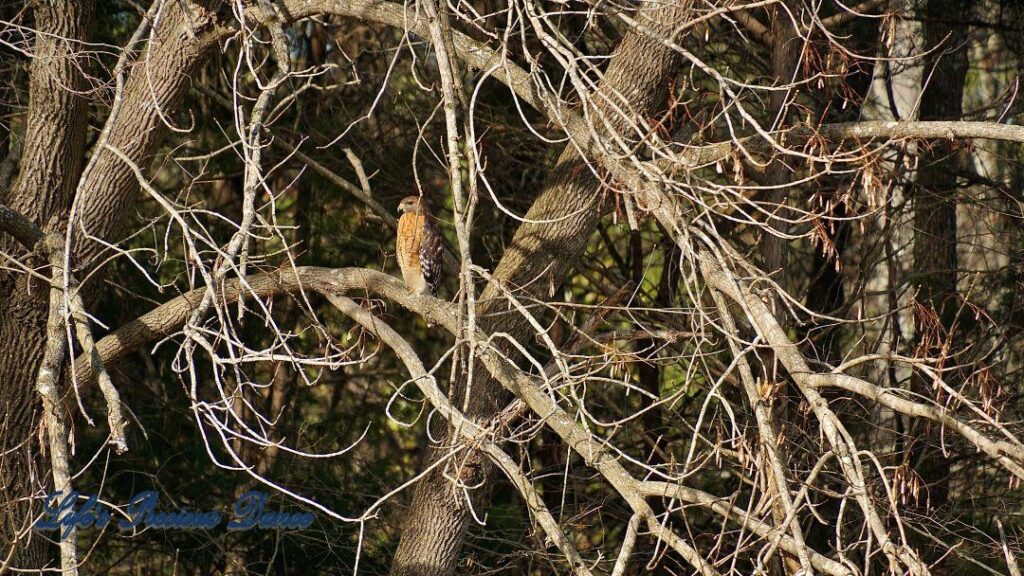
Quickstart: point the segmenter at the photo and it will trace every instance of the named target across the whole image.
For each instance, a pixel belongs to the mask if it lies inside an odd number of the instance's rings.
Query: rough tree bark
[[[600,184],[571,145],[562,153],[534,203],[495,270],[492,282],[479,297],[478,316],[484,332],[500,331],[519,339],[527,336],[530,327],[519,314],[507,311],[498,283],[525,296],[547,298],[559,286],[583,252],[601,214]],[[417,484],[391,571],[393,576],[439,576],[453,573],[471,513],[462,490],[445,478],[444,467],[438,467]],[[626,131],[631,119],[646,121],[665,108],[669,88],[679,68],[681,55],[656,40],[631,31],[615,51],[596,98],[610,125],[628,140],[633,140]],[[482,421],[495,413],[505,396],[501,384],[483,372],[473,374],[467,414]],[[642,7],[636,18],[647,28],[667,36],[687,18],[690,2],[679,2]],[[491,476],[488,464],[478,458],[466,483],[489,482]],[[628,102],[632,117],[611,111],[612,103]],[[445,449],[445,442],[431,452],[425,465],[430,465]],[[476,505],[481,505],[485,488],[477,490]]]
[[[85,154],[87,119],[87,81],[82,72],[88,68],[85,42],[92,20],[94,5],[88,0],[56,2],[39,2],[32,6],[36,36],[30,73],[29,102],[20,173],[3,202],[46,230],[60,229],[76,184]],[[48,551],[44,540],[28,531],[19,539],[15,537],[30,524],[31,508],[25,499],[48,475],[35,471],[36,452],[32,439],[39,413],[39,405],[34,390],[36,373],[42,360],[45,341],[49,290],[26,274],[0,273],[0,453],[1,501],[12,505],[0,512],[0,540],[15,548],[11,566],[23,568],[40,568],[47,562]],[[10,254],[25,257],[25,251],[7,238],[0,246]],[[4,545],[0,558],[6,558],[8,550]]]
[[[17,182],[4,201],[47,231],[74,226],[72,264],[80,269],[103,249],[102,243],[89,239],[89,234],[109,242],[117,242],[139,188],[131,169],[105,148],[98,148],[84,172],[87,95],[83,71],[89,67],[74,60],[74,52],[82,50],[86,39],[92,12],[92,1],[39,2],[34,8],[37,31],[36,51],[30,72],[30,103],[24,150]],[[26,503],[46,475],[32,472],[35,458],[32,437],[38,422],[38,405],[33,385],[42,358],[47,312],[46,289],[26,275],[5,275],[0,281],[0,417],[4,432],[0,436],[0,467],[4,480],[4,502],[20,502],[19,508],[3,511],[4,541],[13,541],[11,530],[25,527],[30,509]],[[107,119],[104,131],[107,142],[123,151],[135,164],[146,166],[169,130],[170,118],[204,52],[220,37],[223,5],[212,11],[193,3],[175,2],[164,5],[149,43],[128,72],[122,102],[115,105],[116,114]],[[47,561],[45,549],[15,541],[14,567],[39,568]],[[77,221],[68,223],[72,200],[76,201]]]
[[[204,8],[205,2],[173,2],[165,5],[160,20],[151,40],[126,79],[123,102],[115,117],[107,119],[107,144],[117,149],[142,168],[147,167],[172,126],[183,128],[175,125],[177,110],[207,52],[225,33],[229,7]],[[77,199],[79,216],[73,223],[77,227],[73,249],[76,266],[85,267],[103,248],[103,243],[88,240],[89,235],[108,241],[116,241],[122,232],[125,221],[132,212],[131,205],[138,197],[139,186],[132,169],[107,148],[97,148],[82,177]]]

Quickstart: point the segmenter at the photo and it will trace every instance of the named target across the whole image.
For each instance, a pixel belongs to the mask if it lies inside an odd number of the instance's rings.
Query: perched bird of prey
[[[436,296],[442,271],[444,239],[436,227],[426,199],[419,196],[407,196],[401,200],[398,208],[401,215],[398,221],[396,245],[397,258],[406,285],[413,293],[421,295],[427,293]]]

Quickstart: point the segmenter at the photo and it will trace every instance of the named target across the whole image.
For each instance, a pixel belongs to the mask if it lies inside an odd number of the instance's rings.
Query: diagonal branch
[[[571,541],[565,534],[541,498],[530,480],[517,464],[491,439],[494,435],[494,430],[482,427],[469,419],[450,402],[447,397],[438,387],[434,377],[427,372],[413,347],[388,325],[347,297],[331,294],[326,297],[335,307],[369,331],[390,347],[405,365],[414,383],[437,410],[461,435],[466,443],[484,452],[506,475],[522,496],[529,510],[537,519],[542,528],[567,559],[573,572],[579,576],[592,576],[590,571]]]
[[[37,244],[44,238],[44,233],[39,228],[20,213],[4,205],[0,205],[0,230],[9,234],[13,237],[25,248],[30,251],[35,249]]]
[[[701,254],[699,258],[702,275],[709,285],[743,307],[751,323],[772,348],[782,364],[793,378],[815,414],[835,454],[872,533],[879,541],[893,568],[902,563],[913,575],[929,575],[928,568],[908,545],[897,546],[890,538],[888,531],[870,497],[867,482],[858,451],[844,426],[815,387],[808,382],[808,377],[813,373],[797,347],[789,339],[781,326],[766,304],[751,293],[749,289],[730,276],[708,254]]]
[[[539,381],[522,373],[491,347],[480,346],[480,359],[489,372],[526,404],[591,466],[600,472],[647,525],[652,534],[664,540],[703,574],[717,573],[698,552],[659,522],[644,498],[664,495],[666,488],[687,495],[681,499],[707,507],[725,519],[740,518],[733,509],[712,505],[720,499],[673,484],[659,485],[660,493],[656,494],[627,471],[608,450],[604,442],[585,430],[544,392]],[[221,296],[226,303],[237,299],[241,291],[247,289],[251,298],[266,298],[312,289],[331,298],[346,293],[359,292],[387,298],[457,335],[459,327],[455,306],[442,300],[410,293],[398,279],[377,271],[359,268],[335,269],[301,267],[251,275],[243,282],[236,278],[225,282]],[[103,361],[110,362],[147,343],[173,335],[184,326],[193,308],[202,300],[205,289],[197,289],[177,297],[113,332],[96,344]],[[851,572],[840,564],[808,549],[809,560],[816,569],[833,576],[847,575]],[[790,535],[781,537],[779,547],[796,556],[800,548]],[[770,535],[774,529],[770,525],[754,521],[761,536]],[[477,340],[482,343],[490,341],[486,334],[478,333]],[[79,357],[83,372],[88,368]]]
[[[777,496],[779,517],[782,521],[778,527],[780,534],[787,529],[791,530],[799,552],[798,556],[803,570],[809,573],[811,564],[807,554],[803,535],[799,521],[795,521],[797,514],[788,485],[788,477],[780,455],[779,436],[766,399],[761,397],[751,369],[745,355],[730,335],[738,333],[735,322],[721,294],[712,290],[712,296],[721,316],[731,352],[738,365],[744,390],[755,414],[761,443],[765,450],[770,464],[769,474],[774,485],[774,491]],[[765,558],[765,563],[771,558]]]

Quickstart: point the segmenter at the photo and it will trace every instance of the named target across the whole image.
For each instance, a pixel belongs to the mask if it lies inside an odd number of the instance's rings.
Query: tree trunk
[[[86,239],[89,234],[110,242],[117,242],[140,186],[130,168],[107,149],[93,150],[94,160],[84,169],[87,103],[87,85],[80,71],[88,67],[82,62],[75,63],[73,51],[81,49],[91,19],[92,3],[84,1],[39,2],[35,9],[37,36],[35,56],[30,73],[30,106],[19,179],[4,202],[46,230],[60,230],[68,226],[70,203],[77,194],[79,220],[74,223],[73,267],[80,269],[103,249],[102,243]],[[30,508],[24,503],[46,476],[36,465],[32,439],[39,419],[34,384],[45,344],[48,290],[27,275],[5,274],[0,280],[0,420],[0,470],[4,479],[2,501],[22,503],[2,512],[3,540],[14,542],[12,531],[25,528]],[[144,169],[169,130],[167,126],[203,54],[220,32],[218,14],[189,3],[177,2],[166,4],[153,39],[127,74],[123,101],[107,122],[108,141]],[[46,556],[35,543],[29,546],[16,541],[15,567],[40,568]]]
[[[82,71],[88,69],[88,59],[83,53],[93,15],[93,2],[86,0],[38,3],[34,7],[35,31],[34,56],[30,70],[29,102],[20,174],[3,202],[42,228],[59,229],[79,176],[84,158],[88,101],[82,96],[88,89]],[[34,385],[45,342],[49,292],[46,286],[24,274],[5,273],[0,273],[0,447],[1,502],[10,503],[0,514],[0,539],[14,547],[12,567],[27,569],[44,567],[50,555],[44,540],[28,531],[18,535],[30,525],[31,509],[28,499],[49,477],[36,466],[33,437],[38,421],[38,406]],[[10,254],[24,256],[26,252],[6,238],[0,246]],[[0,552],[0,558],[7,558],[6,545]]]
[[[946,139],[932,142],[920,155],[920,170],[914,192],[915,228],[914,258],[920,302],[932,305],[948,327],[948,314],[956,309],[958,303],[949,299],[956,296],[957,238],[956,200],[957,172],[960,164],[957,142]],[[961,118],[963,92],[967,69],[967,25],[956,22],[961,17],[966,18],[969,11],[968,0],[930,0],[925,13],[924,29],[926,44],[929,48],[941,46],[926,59],[925,89],[921,98],[920,120],[950,120]]]
[[[933,142],[921,152],[918,176],[913,191],[914,223],[914,263],[918,302],[925,310],[917,313],[916,333],[920,351],[931,356],[941,355],[960,304],[957,297],[957,174],[961,161],[957,142],[948,139]],[[926,60],[924,80],[926,84],[921,99],[920,120],[950,120],[962,117],[962,101],[967,69],[967,21],[971,11],[971,0],[930,0],[923,12],[925,45],[932,51]],[[941,440],[938,430],[929,430],[921,434],[911,457],[911,463],[928,488],[928,501],[933,508],[943,505],[948,499],[948,465],[938,447]],[[921,377],[913,378],[916,393],[934,396],[931,382]],[[953,344],[947,349],[955,351],[957,347]]]
[[[789,240],[770,233],[768,228],[775,228],[786,234],[791,229],[787,222],[794,214],[786,208],[792,190],[787,185],[791,180],[792,170],[788,164],[789,159],[783,156],[776,156],[766,169],[766,185],[774,187],[766,193],[767,209],[774,216],[766,220],[759,247],[763,263],[763,270],[773,278],[783,290],[789,290],[788,271]],[[771,30],[768,37],[773,83],[778,87],[796,82],[805,42],[797,28],[803,10],[796,2],[788,2],[788,8],[777,5],[771,9]],[[772,129],[785,129],[789,123],[789,105],[796,90],[779,90],[771,92],[769,99]],[[778,394],[778,400],[770,410],[769,418],[783,430],[786,426],[794,399],[790,390],[783,384]],[[779,555],[769,568],[773,574],[795,574],[800,568],[800,562],[791,555]],[[773,498],[772,517],[777,526],[783,524],[786,513],[774,480],[767,482],[767,492]],[[775,314],[785,326],[789,321],[781,300],[777,295],[773,299]],[[768,370],[775,362],[765,362],[762,377],[767,381],[780,381],[779,377]],[[788,461],[784,443],[778,446],[781,460]]]
[[[801,8],[790,1],[791,6],[788,10],[776,5],[771,11],[771,31],[768,37],[773,78],[775,86],[784,86],[795,81],[805,41],[794,26],[793,18],[800,18]],[[785,205],[789,199],[790,190],[785,187],[790,180],[791,171],[785,157],[776,157],[766,169],[767,185],[777,187],[767,192],[766,199],[770,204],[766,207],[778,220],[768,219],[765,227],[776,227],[782,232],[787,232],[789,228],[784,221],[791,216]],[[761,238],[760,247],[764,271],[772,275],[783,289],[788,288],[786,278],[787,271],[788,240],[764,231]],[[788,124],[788,109],[793,90],[772,91],[769,98],[771,119],[770,126],[777,129],[785,128]]]
[[[495,281],[525,296],[545,298],[554,293],[583,252],[600,215],[600,184],[571,145],[562,153],[526,217],[529,222],[520,226],[493,274]],[[418,483],[390,573],[395,576],[436,576],[452,574],[458,560],[470,515],[463,491],[444,477],[445,466],[438,467]],[[655,39],[631,32],[616,50],[594,101],[629,102],[633,116],[628,119],[610,110],[613,106],[599,104],[611,124],[627,141],[635,140],[627,131],[630,119],[639,120],[641,126],[665,107],[670,86],[681,62],[681,55]],[[500,289],[492,282],[478,299],[481,328],[487,332],[502,331],[519,340],[529,335],[528,323],[516,312],[508,312]],[[500,384],[481,371],[474,374],[469,394],[468,415],[482,421],[495,413],[506,397]],[[645,5],[635,17],[645,27],[666,36],[684,20],[689,11],[688,1],[659,5]],[[454,472],[468,484],[491,483],[490,466],[477,455],[474,461]],[[475,490],[474,508],[480,516],[488,488]],[[431,450],[426,466],[448,451],[447,440]]]
[[[123,104],[115,117],[108,118],[108,145],[118,149],[145,171],[176,119],[177,109],[207,51],[222,37],[224,16],[219,13],[224,7],[212,11],[192,2],[172,2],[165,6],[153,40],[134,65],[126,81]],[[86,267],[104,248],[102,243],[86,239],[88,234],[110,242],[118,240],[140,190],[137,179],[131,168],[111,151],[105,148],[92,151],[94,156],[83,175],[78,195],[80,218],[73,223],[76,227],[74,254],[76,267]]]

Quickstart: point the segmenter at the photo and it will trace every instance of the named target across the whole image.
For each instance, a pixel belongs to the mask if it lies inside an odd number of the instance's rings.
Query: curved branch
[[[428,373],[412,346],[388,325],[347,297],[329,294],[328,299],[336,308],[374,334],[390,347],[407,368],[414,383],[437,410],[469,444],[487,454],[519,490],[529,509],[545,532],[567,559],[574,573],[580,576],[592,576],[590,571],[573,544],[561,528],[524,472],[501,448],[490,439],[493,430],[482,427],[469,419],[450,402],[445,394],[439,389],[433,376]]]
[[[594,133],[580,116],[555,99],[538,91],[529,73],[486,45],[458,32],[452,31],[453,46],[460,59],[474,69],[490,72],[491,76],[509,87],[518,97],[562,127],[575,145],[591,159],[597,160],[626,189],[641,189],[644,180],[637,169],[607,155],[594,139]],[[989,139],[1024,143],[1024,127],[993,122],[941,121],[865,121],[796,128],[789,131],[772,133],[774,137],[799,142],[819,137],[837,144],[847,139],[865,140],[942,139]],[[373,0],[286,0],[292,18],[299,19],[325,13],[368,20],[410,31],[424,38],[430,38],[429,25],[425,17],[396,3]],[[682,148],[662,159],[639,163],[644,172],[657,174],[712,164],[730,157],[740,146],[769,147],[759,136],[742,139]]]
[[[842,373],[806,375],[806,380],[809,385],[819,387],[835,387],[854,393],[874,401],[896,412],[915,417],[929,420],[956,431],[967,440],[998,462],[1019,479],[1024,480],[1024,449],[1008,442],[993,440],[970,425],[953,416],[947,411],[911,401],[898,396],[893,392],[858,378]]]
[[[548,396],[534,379],[522,373],[492,348],[481,345],[479,350],[481,362],[503,386],[521,399],[576,452],[605,478],[647,524],[652,534],[664,540],[703,574],[714,575],[718,572],[695,550],[660,522],[645,499],[653,494],[644,491],[642,483],[632,476],[606,448],[604,443],[585,430],[563,409]],[[359,291],[386,298],[455,334],[460,330],[454,305],[436,298],[411,294],[398,279],[379,271],[359,268],[331,269],[315,267],[300,267],[272,271],[246,277],[244,283],[237,278],[225,282],[220,295],[224,302],[233,302],[243,292],[252,297],[267,298],[308,289],[325,295],[337,305],[337,295]],[[103,361],[110,362],[145,344],[171,335],[180,330],[204,295],[206,289],[197,289],[181,295],[122,327],[98,342],[96,347]],[[846,576],[851,573],[846,567],[812,550],[808,550],[812,565],[831,576]],[[782,536],[779,547],[795,555],[800,551],[792,536]],[[696,503],[707,507],[727,519],[733,511],[709,506],[716,498],[709,496]],[[84,378],[91,374],[83,357],[76,360],[76,368]],[[490,340],[478,330],[477,340],[482,343]],[[689,488],[677,487],[684,492]]]
[[[867,481],[858,450],[844,426],[815,387],[806,380],[813,373],[797,346],[790,341],[784,330],[766,304],[754,295],[747,286],[743,284],[726,271],[708,254],[702,252],[698,256],[702,276],[709,285],[742,307],[750,322],[771,347],[781,363],[792,377],[814,413],[824,434],[836,455],[841,468],[871,531],[881,544],[882,550],[890,560],[891,566],[897,566],[900,562],[913,574],[922,576],[930,573],[928,568],[908,544],[898,545],[891,540],[885,525],[868,493]]]
[[[318,267],[297,267],[258,273],[245,277],[244,282],[237,278],[226,280],[219,293],[222,302],[228,303],[237,301],[241,294],[254,298],[268,298],[283,294],[292,294],[308,289],[323,293],[343,293],[361,289],[388,297],[408,307],[408,299],[417,297],[409,294],[399,280],[384,273],[367,269],[330,269]],[[97,342],[96,349],[103,363],[107,363],[121,358],[136,348],[172,335],[179,331],[202,301],[208,289],[203,287],[185,293],[161,305],[140,317],[127,323]],[[74,365],[81,382],[89,383],[95,376],[84,356],[79,356]],[[416,306],[428,320],[436,321],[425,307]]]

